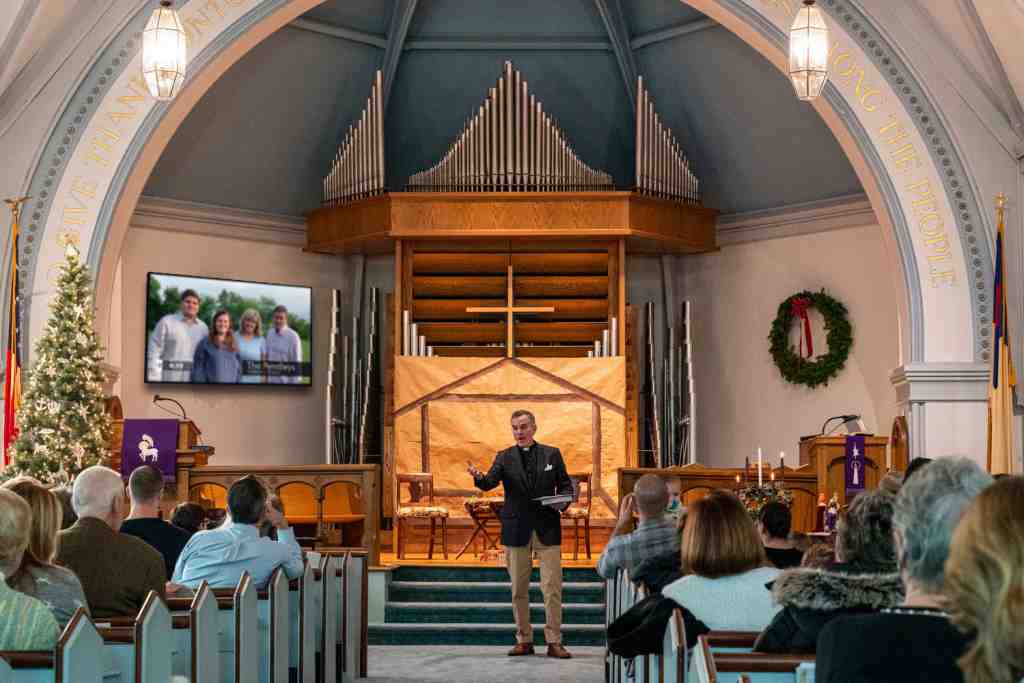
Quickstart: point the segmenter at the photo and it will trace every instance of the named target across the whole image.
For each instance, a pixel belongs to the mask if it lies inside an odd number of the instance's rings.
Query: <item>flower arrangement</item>
[[[773,481],[768,485],[748,485],[736,490],[737,495],[753,519],[757,521],[764,506],[770,502],[780,502],[790,508],[793,504],[793,494],[789,489],[779,486]]]

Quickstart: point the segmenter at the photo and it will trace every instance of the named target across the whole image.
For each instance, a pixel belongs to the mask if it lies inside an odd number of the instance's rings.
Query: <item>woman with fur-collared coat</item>
[[[897,605],[903,600],[904,590],[897,568],[892,531],[894,496],[887,491],[875,490],[859,494],[839,521],[836,545],[836,562],[822,569],[796,568],[784,571],[770,584],[774,601],[782,607],[755,643],[754,651],[776,653],[815,653],[818,634],[830,620],[840,615],[869,613]]]

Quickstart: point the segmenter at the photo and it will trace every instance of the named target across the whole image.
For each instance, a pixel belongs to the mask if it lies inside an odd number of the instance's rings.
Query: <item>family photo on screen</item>
[[[146,381],[153,383],[310,385],[311,381],[312,296],[310,288],[150,273],[148,280],[146,320]]]

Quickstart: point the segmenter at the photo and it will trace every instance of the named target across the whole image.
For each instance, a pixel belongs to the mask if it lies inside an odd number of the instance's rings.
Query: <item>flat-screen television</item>
[[[146,383],[310,386],[312,378],[312,291],[309,287],[250,282],[149,272],[147,286],[145,377]]]

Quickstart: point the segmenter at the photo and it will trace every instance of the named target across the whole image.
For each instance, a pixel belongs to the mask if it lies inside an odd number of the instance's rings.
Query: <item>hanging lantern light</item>
[[[799,9],[790,30],[789,75],[800,100],[812,100],[819,96],[827,80],[828,70],[829,32],[822,13],[815,5],[814,0],[803,0],[804,7]]]
[[[171,6],[171,0],[161,0],[159,7],[154,10],[143,32],[142,53],[142,74],[151,95],[158,100],[171,100],[180,90],[185,78],[187,58],[186,47],[186,35],[177,13]]]

